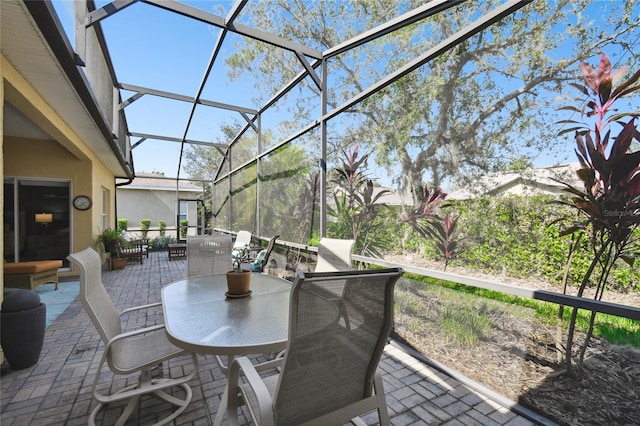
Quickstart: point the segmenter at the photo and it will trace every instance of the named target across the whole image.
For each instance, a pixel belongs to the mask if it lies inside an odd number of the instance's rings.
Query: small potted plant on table
[[[251,280],[251,271],[243,271],[241,266],[244,255],[241,254],[233,259],[233,269],[227,272],[227,278],[228,292],[226,293],[227,297],[244,297],[251,294],[250,286]]]

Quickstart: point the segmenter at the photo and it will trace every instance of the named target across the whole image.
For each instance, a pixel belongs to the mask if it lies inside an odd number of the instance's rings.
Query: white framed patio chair
[[[187,236],[187,277],[225,273],[232,268],[232,260],[231,256],[232,248],[232,241],[230,235],[201,235],[197,236]]]
[[[88,425],[95,425],[97,414],[107,404],[122,401],[129,401],[115,425],[123,425],[134,411],[143,395],[150,395],[176,406],[170,415],[154,424],[162,425],[170,422],[186,409],[192,398],[192,391],[187,382],[194,378],[198,371],[198,359],[196,354],[187,352],[169,342],[163,324],[124,332],[120,316],[127,313],[160,305],[160,303],[144,305],[130,308],[118,313],[102,282],[100,255],[90,247],[80,252],[69,254],[68,259],[80,270],[80,300],[101,337],[105,347],[97,369],[91,392],[98,404],[92,411],[88,421]],[[109,393],[102,393],[99,389],[99,379],[105,374],[106,366],[115,375],[127,376],[138,374],[138,378],[135,383]],[[193,368],[184,375],[164,377],[163,363],[169,359],[191,355]],[[174,387],[181,388],[179,392],[171,392]],[[180,393],[183,397],[175,396]],[[113,382],[122,382],[118,379]],[[109,386],[110,391],[114,386]]]
[[[317,262],[315,272],[347,271],[352,269],[351,255],[355,244],[355,240],[337,239],[323,237],[319,240]]]
[[[252,233],[244,230],[240,230],[237,234],[235,239],[233,243],[232,252],[232,258],[237,259],[243,253],[243,249],[250,247],[252,237]]]
[[[399,268],[390,269],[298,274],[292,288],[289,316],[289,331],[287,344],[278,373],[264,378],[259,375],[254,365],[245,357],[235,358],[230,367],[227,389],[227,413],[230,425],[239,425],[238,410],[239,404],[245,404],[254,423],[261,425],[341,425],[349,421],[364,425],[359,416],[377,409],[380,425],[389,425],[389,419],[381,376],[377,368],[393,324],[393,295],[395,283],[404,272]],[[349,315],[349,327],[345,322],[342,313]],[[335,294],[342,295],[336,302]]]

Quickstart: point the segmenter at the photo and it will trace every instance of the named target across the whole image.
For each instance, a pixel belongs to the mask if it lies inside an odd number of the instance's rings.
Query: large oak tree
[[[558,138],[553,112],[567,82],[576,80],[579,61],[606,49],[614,61],[634,62],[640,53],[632,48],[638,39],[638,12],[632,9],[633,1],[598,2],[583,0],[536,0],[513,15],[487,29],[356,106],[333,125],[329,140],[332,153],[339,153],[341,147],[356,142],[374,151],[377,163],[390,170],[400,187],[414,189],[427,181],[438,186],[448,179],[460,181],[488,171],[503,169],[510,163],[529,163],[543,152],[552,152],[567,142]],[[466,2],[426,20],[330,59],[328,100],[329,108],[335,107],[465,26],[502,2],[486,0]],[[251,25],[323,51],[360,33],[396,17],[422,3],[373,0],[337,1],[278,1],[252,3],[244,9],[243,19]],[[300,61],[290,53],[254,40],[244,40],[225,61],[230,78],[250,77],[255,82],[255,102],[260,105],[301,70]],[[283,129],[317,120],[317,89],[308,78],[298,93],[295,105],[289,105],[290,119],[280,124]]]

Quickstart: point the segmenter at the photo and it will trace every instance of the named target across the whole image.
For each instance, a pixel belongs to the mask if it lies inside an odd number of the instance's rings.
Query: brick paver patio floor
[[[96,369],[104,346],[77,297],[68,307],[46,330],[44,345],[39,363],[27,369],[10,372],[1,378],[1,403],[0,422],[3,426],[16,425],[85,425],[95,403],[90,392]],[[535,423],[510,409],[510,404],[501,405],[430,366],[417,360],[390,343],[381,362],[387,402],[392,425],[531,425]],[[113,301],[119,309],[160,301],[160,291],[163,285],[186,277],[186,260],[182,259],[169,262],[167,252],[152,252],[142,265],[130,263],[125,269],[116,271],[103,270],[103,281]],[[209,425],[213,422],[225,384],[225,379],[212,356],[200,356],[199,374],[190,384],[193,390],[193,400],[187,409],[171,425]],[[143,398],[141,406],[127,424],[149,425],[167,413],[168,405],[151,398]],[[141,322],[149,325],[162,322],[162,313],[160,308],[145,316],[129,316],[127,324],[139,326]],[[124,405],[120,404],[108,407],[99,418],[104,424],[114,424]],[[109,373],[101,378],[101,386],[110,387],[114,378]],[[189,359],[185,358],[184,362],[174,361],[168,367],[172,369],[183,368]],[[377,415],[373,413],[363,418],[369,424],[377,424]]]

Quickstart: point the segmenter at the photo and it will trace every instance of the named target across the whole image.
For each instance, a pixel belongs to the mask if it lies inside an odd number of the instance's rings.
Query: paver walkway
[[[46,330],[45,340],[39,363],[28,369],[10,372],[1,378],[0,422],[3,426],[16,425],[86,425],[90,411],[95,405],[90,392],[95,370],[103,349],[100,338],[77,298]],[[417,360],[391,344],[386,349],[381,364],[387,401],[392,425],[533,425],[532,421],[478,393],[439,371]],[[159,301],[162,285],[185,277],[186,259],[168,261],[167,252],[152,252],[142,265],[130,263],[125,269],[116,271],[103,270],[103,281],[113,301],[119,309]],[[210,425],[217,410],[226,379],[211,356],[201,356],[199,374],[190,384],[193,390],[193,399],[187,410],[171,425]],[[165,415],[167,406],[148,397],[128,424],[149,425],[160,416]],[[149,325],[163,321],[161,309],[144,318],[131,316],[128,323],[140,326],[140,320]],[[105,424],[113,424],[122,409],[121,404],[108,407],[102,419]],[[363,417],[368,424],[377,424],[377,414]],[[101,380],[108,387],[113,380],[109,374]],[[179,364],[169,368],[180,368]]]

